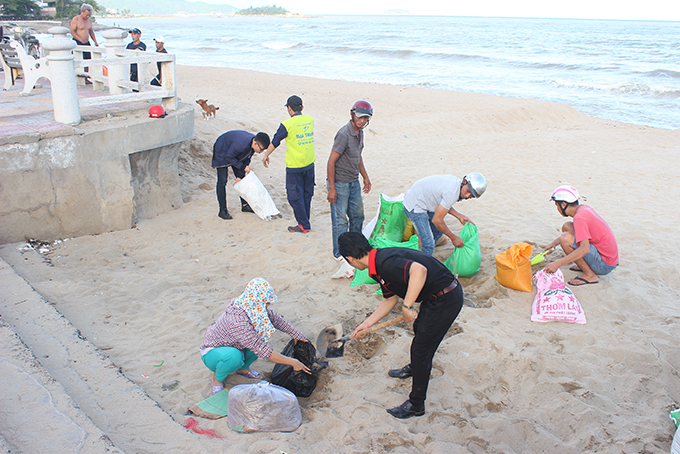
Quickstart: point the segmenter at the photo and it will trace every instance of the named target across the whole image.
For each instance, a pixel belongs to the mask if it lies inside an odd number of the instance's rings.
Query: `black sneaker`
[[[254,213],[254,212],[252,208],[249,204],[244,204],[246,205],[242,205],[241,210],[243,212]]]
[[[226,210],[223,210],[219,212],[218,216],[222,219],[226,220],[230,220],[233,219],[230,213]]]
[[[312,229],[306,229],[300,225],[299,224],[295,226],[290,226],[288,227],[288,231],[292,233],[307,233]]]

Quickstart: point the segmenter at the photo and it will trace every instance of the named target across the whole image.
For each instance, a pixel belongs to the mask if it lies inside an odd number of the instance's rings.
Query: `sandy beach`
[[[568,106],[546,102],[410,87],[352,83],[236,70],[177,66],[179,97],[196,106],[195,137],[186,143],[179,162],[184,206],[152,219],[141,220],[130,230],[64,240],[42,255],[20,243],[0,246],[0,256],[80,332],[82,336],[173,419],[156,424],[154,410],[141,404],[120,384],[115,399],[128,410],[124,415],[106,414],[113,423],[100,429],[123,452],[337,453],[668,453],[675,430],[667,414],[680,405],[680,243],[675,232],[680,218],[680,201],[675,195],[680,175],[680,132],[630,125],[588,116]],[[223,440],[185,431],[186,409],[210,395],[209,376],[198,351],[206,329],[254,276],[268,279],[279,297],[275,310],[313,340],[324,327],[341,322],[350,333],[379,303],[375,285],[350,288],[349,280],[329,278],[339,268],[332,256],[330,211],[325,188],[326,163],[336,131],[348,121],[350,108],[357,99],[369,100],[376,111],[366,131],[363,158],[374,189],[364,197],[367,221],[376,213],[380,193],[396,197],[418,179],[433,174],[484,173],[489,189],[479,200],[459,202],[455,208],[475,221],[479,231],[483,262],[477,275],[460,279],[469,301],[435,355],[425,416],[401,421],[384,411],[405,401],[412,381],[390,379],[386,370],[407,365],[412,326],[402,323],[347,345],[344,357],[331,360],[311,398],[300,400],[304,423],[293,433],[240,434],[230,430],[226,420],[197,419],[201,427],[215,430]],[[620,267],[597,284],[572,289],[586,312],[587,325],[530,322],[532,294],[506,289],[495,281],[495,256],[519,241],[531,244],[537,252],[558,235],[563,221],[548,198],[559,184],[572,184],[611,226],[619,243]],[[312,203],[312,232],[292,235],[285,228],[295,222],[285,194],[284,144],[273,153],[268,170],[256,157],[251,164],[283,215],[269,223],[239,210],[231,174],[227,195],[234,220],[218,219],[214,170],[209,166],[213,141],[231,128],[272,134],[287,116],[284,104],[290,94],[301,95],[307,113],[315,118],[316,190]],[[202,97],[220,108],[214,120],[204,121],[195,100]],[[40,433],[25,437],[24,452],[36,452]],[[279,352],[290,339],[278,331],[270,343]],[[453,252],[450,243],[434,251],[442,262]],[[274,364],[260,359],[253,367],[268,375]],[[93,388],[106,367],[93,368],[88,381]],[[132,426],[145,427],[145,442],[129,435]],[[181,388],[165,392],[162,384],[178,379]],[[250,382],[246,378],[229,376],[228,385]],[[457,232],[461,226],[449,216],[448,225]],[[578,274],[562,269],[567,280]]]

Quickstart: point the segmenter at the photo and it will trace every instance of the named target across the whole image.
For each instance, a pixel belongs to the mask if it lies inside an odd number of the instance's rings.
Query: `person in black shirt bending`
[[[386,410],[393,416],[401,419],[424,415],[424,407],[434,354],[445,335],[460,312],[463,304],[463,291],[455,276],[440,262],[431,256],[420,251],[397,247],[380,249],[373,249],[366,238],[360,232],[347,232],[340,235],[338,240],[340,253],[350,265],[360,270],[368,269],[371,277],[380,283],[384,299],[376,309],[353,333],[353,337],[361,338],[360,331],[372,326],[388,314],[397,305],[399,297],[403,299],[401,304],[404,320],[408,322],[415,320],[413,328],[415,335],[411,345],[410,353],[411,363],[403,368],[389,371],[389,375],[396,378],[404,378],[413,377],[412,390],[408,399],[400,406]],[[415,312],[413,306],[420,302],[419,313]]]

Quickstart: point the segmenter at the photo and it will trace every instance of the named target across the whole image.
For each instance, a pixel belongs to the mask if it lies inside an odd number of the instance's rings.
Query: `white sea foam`
[[[680,94],[680,37],[675,24],[667,22],[572,20],[395,16],[349,17],[336,16],[305,18],[241,18],[235,20],[204,17],[198,18],[139,18],[114,20],[122,27],[141,27],[147,37],[157,34],[174,35],[174,45],[168,45],[170,52],[176,52],[178,64],[195,64],[257,70],[330,79],[434,87],[442,89],[538,99],[568,104],[590,115],[631,123],[667,128],[680,128],[680,112],[676,102]]]
[[[280,50],[292,48],[298,44],[300,43],[287,42],[275,41],[270,41],[268,42],[263,42],[262,45],[263,46],[269,49],[276,50]]]

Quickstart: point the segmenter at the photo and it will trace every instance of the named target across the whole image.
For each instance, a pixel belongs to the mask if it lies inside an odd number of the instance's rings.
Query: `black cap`
[[[295,110],[295,109],[300,107],[303,105],[302,100],[299,96],[295,95],[293,95],[289,97],[285,106],[290,107]]]
[[[137,28],[132,28],[134,29],[130,29],[129,32],[130,33],[142,34],[141,30]]]

